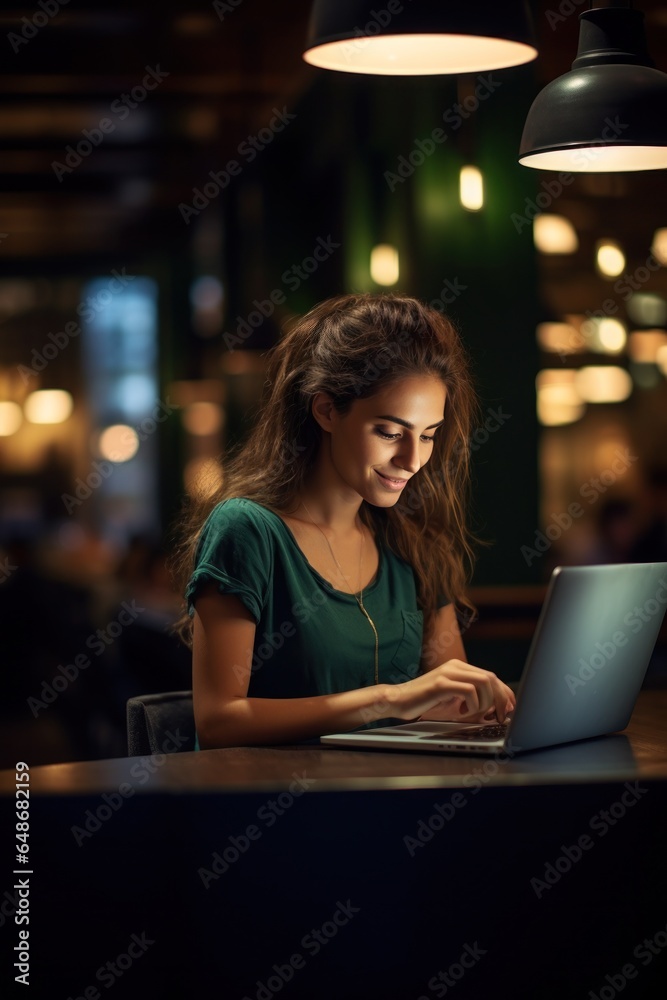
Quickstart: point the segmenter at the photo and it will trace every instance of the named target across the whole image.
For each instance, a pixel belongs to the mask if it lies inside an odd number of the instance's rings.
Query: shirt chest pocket
[[[423,637],[423,612],[401,610],[402,634],[390,663],[390,673],[386,680],[392,683],[399,683],[416,677],[419,671]]]

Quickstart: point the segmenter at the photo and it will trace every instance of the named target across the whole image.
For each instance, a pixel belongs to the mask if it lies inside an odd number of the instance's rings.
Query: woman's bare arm
[[[250,677],[255,631],[255,620],[239,599],[231,595],[221,595],[213,585],[202,590],[196,601],[193,642],[193,672],[194,710],[200,746],[204,749],[213,747],[296,742],[332,732],[356,729],[373,719],[388,717],[386,706],[386,684],[336,694],[299,698],[256,698],[247,696]]]
[[[422,647],[421,667],[422,671],[428,671],[451,659],[458,659],[465,662],[467,659],[456,615],[454,603],[450,603],[438,609],[430,628],[424,632]]]
[[[455,702],[457,718],[462,704],[469,713],[504,708],[507,690],[494,675],[454,659],[403,685],[382,684],[351,691],[304,698],[267,699],[247,697],[255,634],[254,619],[239,599],[231,595],[221,595],[213,584],[201,591],[196,601],[193,647],[193,679],[195,720],[202,749],[226,746],[276,744],[300,741],[333,732],[355,729],[371,721],[393,717],[409,720],[444,702]]]

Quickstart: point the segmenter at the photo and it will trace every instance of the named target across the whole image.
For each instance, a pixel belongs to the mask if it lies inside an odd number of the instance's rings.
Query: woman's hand
[[[515,697],[511,689],[492,672],[476,667],[457,659],[452,659],[410,681],[395,685],[391,693],[393,716],[407,720],[416,719],[476,723],[503,722],[508,714],[515,706]]]

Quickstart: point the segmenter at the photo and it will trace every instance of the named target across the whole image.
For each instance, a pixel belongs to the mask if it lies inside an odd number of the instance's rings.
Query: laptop
[[[323,736],[320,743],[331,746],[426,752],[477,754],[496,754],[503,749],[521,752],[623,731],[630,720],[667,607],[667,562],[650,563],[563,567],[554,568],[517,692],[516,705],[509,721],[493,725],[425,721]]]

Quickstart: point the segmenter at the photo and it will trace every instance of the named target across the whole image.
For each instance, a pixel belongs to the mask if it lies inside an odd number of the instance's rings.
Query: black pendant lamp
[[[358,0],[314,0],[304,59],[315,66],[346,72],[388,75],[417,75],[463,73],[494,70],[529,62],[537,56],[527,2],[488,0],[383,0],[383,4]]]
[[[667,75],[655,69],[647,50],[643,26],[643,14],[626,3],[592,9],[579,14],[580,32],[578,52],[571,71],[551,82],[538,94],[527,116],[520,146],[519,163],[532,168],[571,172],[635,171],[667,168]]]

